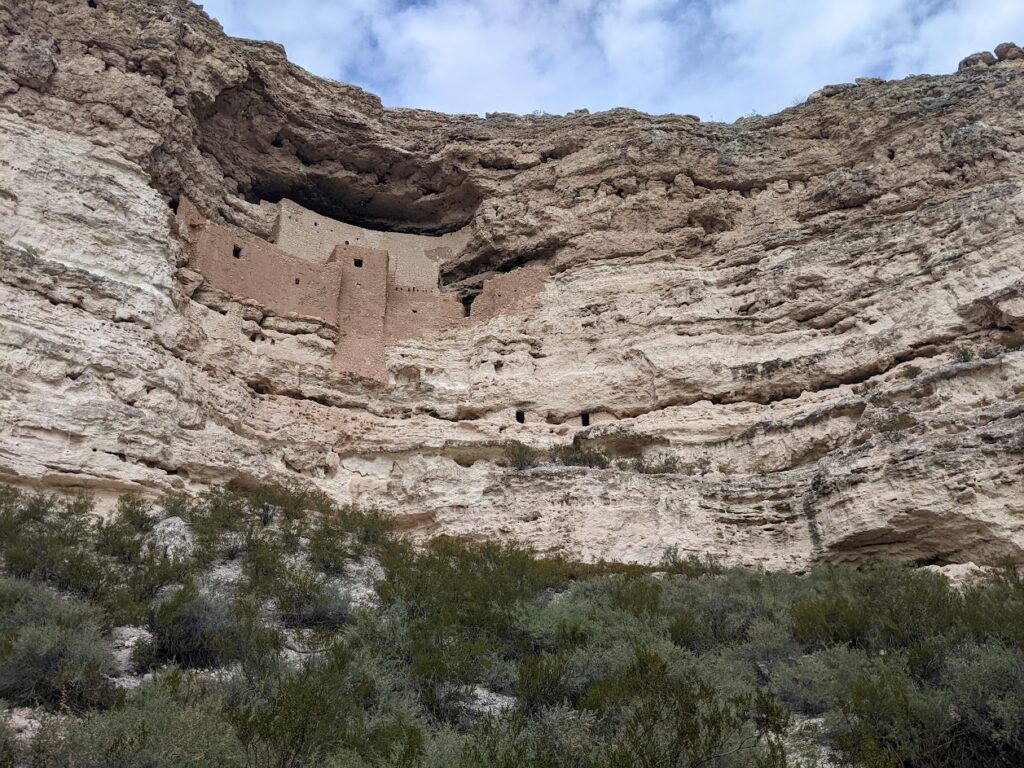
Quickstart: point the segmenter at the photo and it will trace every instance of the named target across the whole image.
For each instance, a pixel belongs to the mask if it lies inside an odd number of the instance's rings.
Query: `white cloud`
[[[1016,0],[638,0],[292,0],[286,4],[269,0],[207,0],[205,7],[233,35],[281,41],[292,60],[315,73],[362,86],[380,95],[386,105],[430,108],[449,112],[544,111],[563,113],[583,106],[594,111],[623,105],[651,112],[691,112],[707,119],[731,119],[752,112],[775,112],[823,85],[864,76],[899,77],[919,72],[951,72],[965,55],[1016,38],[1024,42],[1024,2]]]

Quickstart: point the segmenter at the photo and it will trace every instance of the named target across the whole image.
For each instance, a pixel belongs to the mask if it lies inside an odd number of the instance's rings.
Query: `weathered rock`
[[[171,516],[156,523],[149,535],[147,545],[150,549],[161,553],[165,556],[173,558],[182,558],[190,555],[194,548],[194,538],[190,528],[186,522],[179,517]]]
[[[320,80],[288,63],[277,45],[230,39],[195,6],[182,1],[54,1],[0,5],[0,478],[29,486],[88,490],[98,494],[192,492],[229,479],[311,484],[343,503],[375,504],[399,516],[414,533],[507,537],[579,557],[657,561],[666,547],[779,568],[883,554],[928,562],[1022,560],[1024,500],[1024,313],[1024,157],[1018,117],[1024,104],[1024,68],[981,55],[957,75],[831,86],[801,106],[727,125],[625,110],[557,116],[448,116],[417,110],[388,110],[358,88]],[[214,222],[272,241],[275,202],[286,197],[323,215],[365,227],[435,235],[465,227],[467,243],[440,266],[440,289],[469,297],[486,279],[532,263],[547,273],[535,306],[386,347],[383,381],[368,381],[331,365],[335,342],[353,329],[274,315],[248,297],[213,290],[189,264],[189,243],[172,211],[185,197]],[[620,459],[670,459],[676,470],[660,474],[551,465],[518,472],[501,464],[503,448],[513,439],[544,450],[575,440]]]
[[[1024,49],[1022,49],[1014,43],[1010,42],[1005,42],[996,46],[994,50],[995,56],[1000,60],[1017,60],[1024,59]]]
[[[152,642],[152,633],[145,628],[131,626],[115,627],[111,632],[111,643],[115,666],[115,673],[112,681],[120,687],[131,690],[140,686],[144,678],[135,667],[134,654],[140,644]]]
[[[963,71],[980,67],[986,67],[995,63],[997,59],[991,52],[986,51],[969,55],[959,62],[958,71]]]

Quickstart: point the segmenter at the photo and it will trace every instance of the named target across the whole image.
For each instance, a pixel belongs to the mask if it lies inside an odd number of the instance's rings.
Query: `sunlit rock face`
[[[1024,559],[1024,159],[1024,60],[1014,45],[966,62],[957,75],[827,87],[799,107],[726,125],[628,111],[559,116],[450,116],[415,110],[384,110],[371,94],[300,71],[272,44],[230,39],[193,4],[75,0],[2,5],[0,22],[0,479],[27,487],[81,489],[96,493],[192,491],[229,479],[314,484],[341,501],[382,506],[416,534],[511,538],[578,558],[656,561],[667,548],[782,569],[883,554],[933,563]],[[364,309],[351,298],[356,272],[328,272],[316,314],[276,284],[213,274],[197,255],[196,221],[315,265],[360,246],[388,254],[386,305]],[[604,470],[544,463],[524,471],[504,466],[503,449],[514,440],[544,451],[573,443],[606,452],[613,464]],[[349,243],[280,236],[283,208],[363,239]],[[407,258],[399,234],[435,239]],[[372,368],[355,365],[349,349],[373,350]],[[409,312],[426,305],[444,307],[423,323]],[[366,317],[384,317],[371,342]]]

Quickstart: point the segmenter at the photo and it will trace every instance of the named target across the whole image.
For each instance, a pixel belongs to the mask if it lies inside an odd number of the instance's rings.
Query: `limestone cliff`
[[[199,8],[181,0],[15,0],[0,6],[0,479],[26,486],[90,490],[94,493],[192,491],[226,479],[313,483],[340,500],[381,505],[419,532],[511,537],[578,556],[654,561],[666,547],[780,568],[884,553],[925,562],[1023,560],[1024,532],[1024,58],[1014,45],[966,60],[956,75],[826,87],[796,108],[727,125],[623,110],[555,116],[449,116],[415,110],[385,110],[372,94],[311,76],[290,64],[278,46],[228,38]],[[197,267],[193,228],[174,213],[187,204],[210,226],[278,248],[281,208],[291,205],[392,243],[400,232],[458,244],[434,252],[431,303],[469,302],[498,277],[532,269],[543,275],[529,303],[420,332],[382,333],[378,375],[337,363],[363,315],[314,316],[214,281]],[[576,441],[621,461],[606,470],[545,465],[520,471],[501,465],[502,448],[513,440],[548,449]],[[638,456],[670,472],[637,472]]]

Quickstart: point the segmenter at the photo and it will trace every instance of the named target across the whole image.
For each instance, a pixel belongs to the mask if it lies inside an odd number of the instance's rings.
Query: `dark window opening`
[[[232,256],[238,260],[241,256],[241,246],[235,244],[232,248]]]
[[[363,266],[363,259],[358,258],[353,260],[353,263],[356,268],[362,268]]]
[[[464,317],[471,317],[471,307],[476,297],[476,295],[469,294],[462,297],[461,300],[464,310]]]
[[[300,284],[300,280],[297,276],[294,280],[294,284],[297,285],[299,285]]]
[[[172,197],[169,202],[169,206],[172,212],[176,214],[178,212],[179,204],[179,198],[175,197]]]
[[[88,0],[88,7],[93,9],[97,8],[97,4],[96,0]]]
[[[521,424],[525,423],[525,410],[516,410],[515,415],[516,421]]]
[[[280,148],[283,146],[283,142],[279,134],[272,140],[271,145],[276,148]]]
[[[318,222],[314,221],[314,226],[317,227],[318,227]]]
[[[890,161],[895,159],[896,153],[894,149],[890,147],[887,151],[887,156]]]
[[[581,414],[581,423],[583,427],[590,427],[590,415],[587,411]]]

